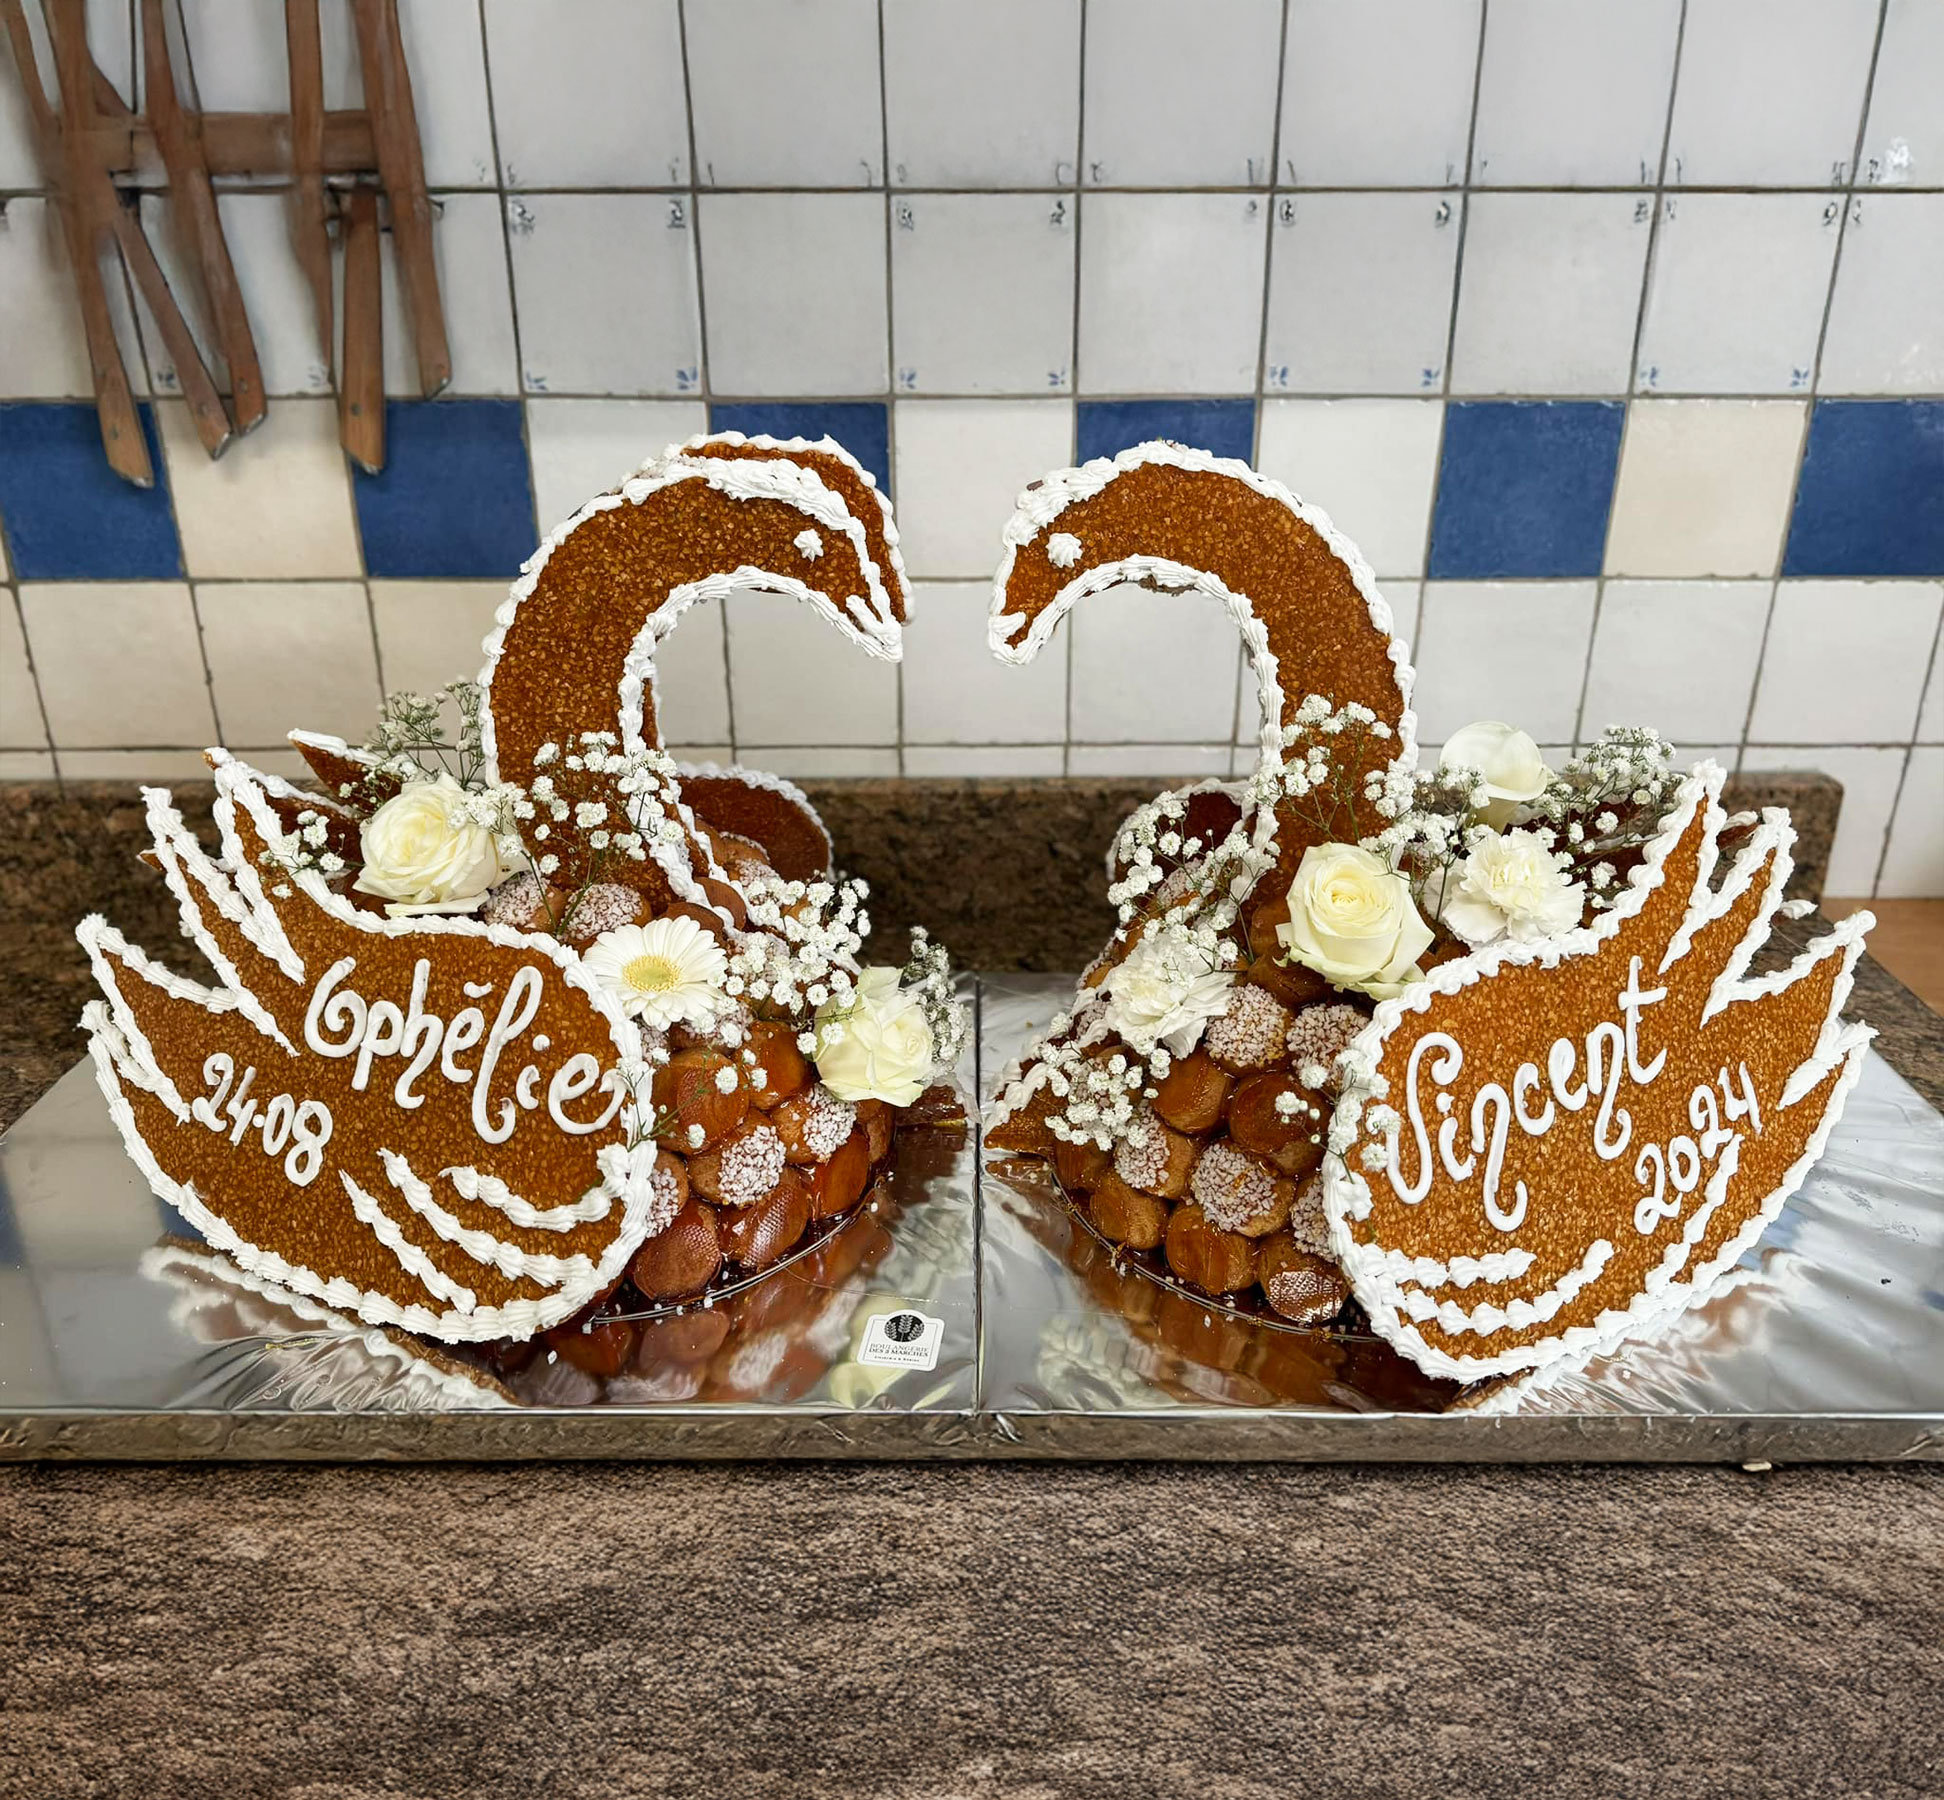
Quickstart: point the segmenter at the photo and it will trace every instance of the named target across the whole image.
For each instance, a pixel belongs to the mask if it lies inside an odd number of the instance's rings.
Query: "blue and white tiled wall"
[[[449,398],[417,401],[388,266],[389,466],[378,478],[348,472],[279,192],[236,183],[221,204],[274,396],[269,421],[215,464],[200,453],[144,309],[117,289],[119,322],[160,454],[153,493],[122,487],[102,467],[71,293],[9,70],[0,85],[0,502],[11,591],[0,619],[0,773],[169,774],[209,738],[268,751],[288,724],[360,731],[381,691],[471,671],[489,614],[539,531],[662,445],[707,426],[836,433],[892,487],[919,594],[903,671],[868,663],[782,603],[746,601],[684,625],[664,674],[672,739],[800,774],[1186,774],[1231,769],[1250,737],[1232,631],[1171,597],[1081,609],[1059,649],[1023,672],[988,660],[981,626],[998,535],[1020,487],[1047,469],[1162,433],[1252,460],[1329,510],[1362,543],[1416,649],[1427,742],[1474,715],[1507,716],[1563,748],[1614,720],[1643,720],[1744,767],[1822,766],[1847,785],[1833,892],[1944,893],[1944,0],[544,0],[403,0],[457,373]],[[282,8],[257,0],[182,0],[196,84],[209,110],[283,107]],[[128,0],[90,0],[96,54],[134,98]],[[325,3],[331,105],[358,91],[343,4]],[[165,194],[141,202],[167,255]]]

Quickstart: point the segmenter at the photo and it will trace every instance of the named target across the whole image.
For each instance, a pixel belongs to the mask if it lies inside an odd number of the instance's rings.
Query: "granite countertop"
[[[901,948],[907,928],[922,921],[963,968],[1055,972],[1078,969],[1094,955],[1112,927],[1102,860],[1121,819],[1164,784],[1159,780],[865,780],[808,784],[807,790],[829,825],[843,867],[870,880],[876,943],[888,957]],[[0,977],[8,1000],[0,1014],[0,1127],[10,1122],[84,1053],[76,1021],[93,987],[72,927],[85,912],[100,911],[153,953],[196,973],[195,959],[181,943],[175,907],[159,877],[137,860],[148,841],[139,791],[127,783],[0,784]],[[1944,1020],[1866,957],[1851,1010],[1879,1028],[1882,1053],[1934,1103],[1944,1108]],[[1732,782],[1724,798],[1731,807],[1788,806],[1799,830],[1792,893],[1818,897],[1840,802],[1840,786],[1823,775],[1775,774]],[[192,828],[212,839],[210,783],[178,785],[175,798]],[[1778,925],[1778,937],[1801,941],[1815,922]]]

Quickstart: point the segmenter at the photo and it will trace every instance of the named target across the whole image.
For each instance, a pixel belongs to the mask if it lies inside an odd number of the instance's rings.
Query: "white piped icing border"
[[[585,1257],[533,1259],[561,1284],[541,1300],[516,1299],[488,1309],[462,1304],[459,1283],[442,1308],[400,1303],[339,1277],[327,1278],[246,1240],[189,1186],[168,1176],[142,1137],[122,1087],[123,1081],[154,1094],[181,1121],[191,1113],[136,1024],[119,989],[122,969],[173,997],[217,1015],[240,1010],[234,990],[206,988],[157,966],[96,914],[77,929],[105,998],[90,1001],[82,1014],[97,1079],[128,1152],[153,1188],[218,1249],[254,1277],[366,1318],[446,1341],[528,1337],[570,1316],[620,1276],[638,1245],[670,1224],[674,1209],[654,1192],[652,1143],[618,1155],[618,1142],[595,1153],[601,1181],[588,1192],[621,1202],[622,1218],[597,1263]],[[196,911],[195,941],[206,953],[215,947],[194,901],[190,879],[207,892],[234,881],[234,900],[282,937],[282,927],[237,837],[236,808],[241,807],[266,845],[286,845],[286,835],[264,800],[256,774],[222,750],[211,750],[225,863],[220,869],[192,845],[179,845],[163,871],[186,919]],[[340,925],[377,937],[477,939],[553,962],[565,984],[579,991],[607,1025],[617,1058],[632,1054],[632,1027],[571,949],[550,938],[465,918],[432,916],[396,919],[360,910],[332,892],[314,871],[294,870],[288,882]],[[405,1256],[406,1244],[391,1246],[400,1263],[432,1292],[433,1286]],[[150,812],[165,819],[172,813],[165,790],[154,790]],[[367,1194],[359,1205],[379,1213],[378,1202]],[[390,1242],[375,1220],[366,1220],[381,1241]],[[296,980],[305,967],[292,948]]]
[[[1708,887],[1718,855],[1716,838],[1727,819],[1717,800],[1726,772],[1705,761],[1684,781],[1661,831],[1646,847],[1624,893],[1590,925],[1533,943],[1504,942],[1438,966],[1399,996],[1379,1003],[1371,1021],[1339,1060],[1345,1086],[1332,1122],[1332,1137],[1354,1141],[1366,1105],[1384,1098],[1377,1067],[1383,1045],[1402,1017],[1511,966],[1534,963],[1548,968],[1597,950],[1634,918],[1666,878],[1665,861],[1704,807],[1705,837],[1687,913],[1660,966],[1662,973],[1690,949],[1701,926],[1726,914],[1768,860],[1773,862],[1760,908],[1711,988],[1706,1014],[1786,990],[1827,957],[1842,957],[1816,1050],[1785,1086],[1784,1109],[1840,1069],[1825,1111],[1803,1154],[1709,1262],[1688,1269],[1692,1252],[1721,1201],[1739,1159],[1732,1144],[1679,1235],[1626,1308],[1608,1308],[1592,1323],[1531,1344],[1458,1357],[1429,1345],[1414,1322],[1429,1316],[1407,1294],[1408,1280],[1351,1234],[1351,1225],[1370,1213],[1369,1185],[1344,1154],[1325,1159],[1324,1201],[1333,1251],[1378,1333],[1429,1373],[1463,1380],[1540,1370],[1566,1358],[1582,1363],[1656,1327],[1706,1296],[1768,1227],[1820,1156],[1861,1073],[1863,1055],[1875,1031],[1841,1018],[1872,915],[1855,913],[1816,940],[1786,967],[1754,980],[1744,979],[1748,963],[1767,937],[1789,873],[1793,827],[1779,810],[1766,813],[1717,892]],[[1471,1330],[1522,1329],[1544,1314],[1517,1315],[1508,1306],[1497,1321],[1478,1308]]]

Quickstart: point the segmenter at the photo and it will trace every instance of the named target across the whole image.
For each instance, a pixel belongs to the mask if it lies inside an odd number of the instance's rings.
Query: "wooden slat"
[[[161,0],[140,0],[147,112],[163,157],[171,192],[171,215],[190,263],[199,274],[216,344],[228,369],[235,430],[248,431],[263,419],[266,404],[260,362],[219,217],[215,195],[203,159],[197,121],[178,101]],[[229,434],[227,424],[213,452]]]
[[[389,200],[392,235],[407,317],[410,321],[422,394],[431,397],[450,383],[451,363],[438,286],[430,201],[426,190],[416,117],[395,0],[352,0],[366,100],[376,147],[380,178]]]
[[[106,178],[85,169],[78,146],[93,116],[93,85],[80,0],[54,0],[49,17],[62,105],[58,119],[48,101],[20,0],[0,0],[0,8],[28,102],[40,158],[62,226],[77,290],[104,448],[111,468],[138,487],[153,487],[154,471],[115,332],[99,261],[109,223],[100,209],[102,196],[117,206]]]
[[[290,119],[282,113],[207,113],[200,115],[204,165],[212,175],[279,176],[293,170]],[[146,121],[138,117],[99,118],[84,137],[85,161],[119,177],[134,177],[149,183],[164,173],[160,150]],[[365,111],[331,110],[324,114],[323,168],[326,175],[368,173],[377,167],[376,149]]]
[[[220,394],[135,214],[116,202],[109,216],[110,228],[135,283],[150,310],[175,369],[182,394],[205,450],[213,459],[222,453],[234,431]]]
[[[344,204],[344,339],[340,388],[340,439],[345,450],[362,467],[373,473],[383,468],[385,457],[382,346],[382,305],[377,194],[371,187],[351,189]]]
[[[335,369],[335,328],[328,204],[324,181],[325,121],[321,43],[317,0],[285,0],[291,110],[289,147],[297,183],[291,199],[291,232],[298,261],[310,285],[326,369]]]

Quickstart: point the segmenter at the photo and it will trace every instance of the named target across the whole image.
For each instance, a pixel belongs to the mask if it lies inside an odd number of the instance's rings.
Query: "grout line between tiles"
[[[1082,382],[1081,327],[1084,268],[1085,207],[1081,203],[1081,182],[1086,166],[1086,72],[1090,0],[1080,0],[1074,175],[1074,271],[1071,328],[1070,382],[1073,398],[1069,462],[1076,466],[1079,461],[1080,394]],[[1064,636],[1065,680],[1062,774],[1071,776],[1072,766],[1076,634],[1069,622]]]

